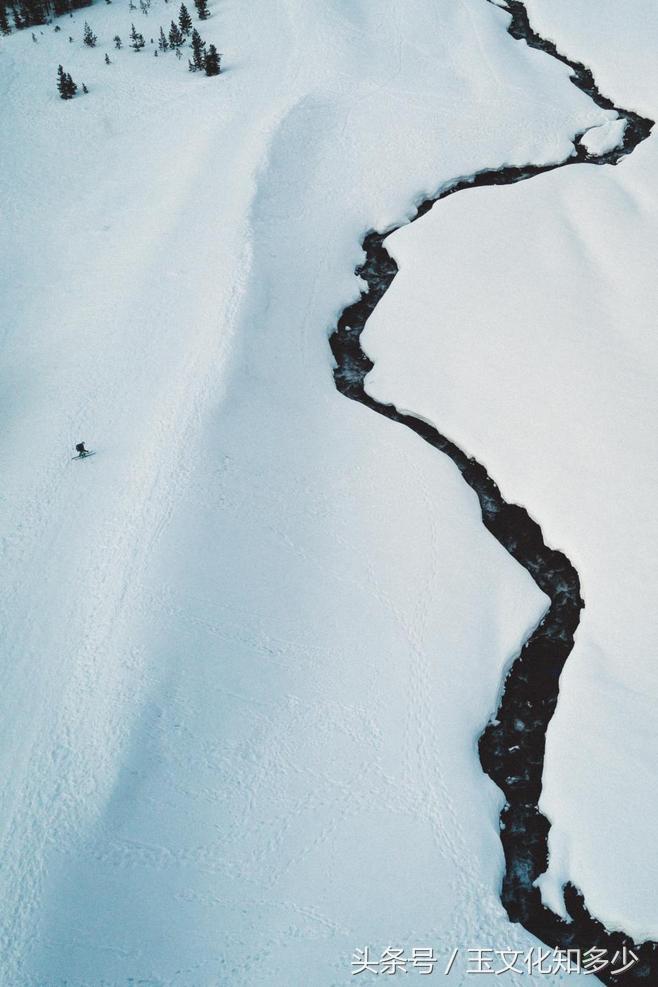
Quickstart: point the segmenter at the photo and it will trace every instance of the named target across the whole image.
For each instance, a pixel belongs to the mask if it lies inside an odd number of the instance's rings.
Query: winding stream
[[[551,602],[548,611],[526,642],[507,675],[500,706],[479,739],[479,755],[484,770],[505,794],[506,802],[500,821],[506,868],[500,897],[511,920],[519,923],[549,946],[584,951],[594,947],[607,950],[610,958],[625,946],[632,948],[640,962],[622,976],[603,971],[596,975],[602,982],[612,984],[658,983],[658,944],[650,941],[638,946],[621,933],[611,933],[588,913],[582,894],[572,884],[565,887],[565,902],[572,920],[569,924],[542,904],[539,890],[532,884],[547,867],[549,822],[537,809],[542,785],[546,731],[558,701],[560,673],[572,649],[583,603],[578,573],[565,554],[546,545],[540,527],[522,506],[507,503],[483,465],[466,455],[455,443],[425,421],[372,398],[365,391],[365,377],[374,366],[361,347],[360,337],[369,317],[393,281],[399,268],[384,247],[385,238],[399,227],[382,232],[370,231],[362,241],[366,259],[356,272],[367,283],[368,291],[343,311],[329,342],[337,365],[334,372],[336,387],[343,395],[408,428],[453,461],[466,482],[478,495],[484,526],[529,573]],[[533,31],[521,0],[508,0],[503,8],[511,15],[508,33],[570,66],[572,82],[602,108],[614,110],[627,122],[621,145],[600,155],[589,153],[576,136],[573,155],[559,164],[485,170],[457,180],[420,204],[410,223],[421,217],[443,198],[472,187],[513,184],[555,169],[582,162],[614,165],[651,134],[653,121],[619,107],[600,93],[588,67],[570,60]]]

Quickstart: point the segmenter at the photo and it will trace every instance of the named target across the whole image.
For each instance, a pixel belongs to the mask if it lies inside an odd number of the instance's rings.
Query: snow
[[[622,144],[627,122],[623,119],[618,119],[607,123],[599,127],[593,128],[581,137],[580,142],[587,150],[591,155],[601,155],[613,150]]]
[[[8,141],[0,147],[3,294],[0,381],[4,428],[0,437],[3,663],[0,721],[2,941],[6,983],[86,985],[135,981],[186,986],[348,984],[354,948],[434,945],[444,959],[453,947],[531,948],[534,939],[507,921],[498,897],[503,864],[498,834],[501,795],[480,772],[475,740],[495,705],[505,670],[547,603],[530,579],[482,528],[477,503],[450,463],[406,431],[345,400],[334,390],[327,333],[360,286],[353,274],[364,230],[400,222],[423,195],[463,174],[500,164],[557,161],[570,154],[572,135],[612,120],[568,83],[568,69],[506,35],[506,14],[487,2],[353,3],[301,0],[216,3],[200,32],[226,56],[219,80],[190,75],[171,53],[154,59],[148,41],[176,13],[154,0],[148,18],[116,2],[87,9],[50,27],[1,39],[0,82]],[[59,62],[90,95],[60,102],[53,85]],[[145,52],[110,47],[115,32],[126,38],[131,20],[148,40]],[[88,462],[70,463],[74,443],[82,439],[98,454]],[[85,19],[100,39],[88,50],[79,41]]]
[[[658,207],[655,194],[656,142],[654,135],[615,168],[584,165],[565,168],[510,187],[472,189],[447,199],[421,220],[386,241],[401,271],[367,328],[362,342],[376,365],[366,384],[370,394],[425,416],[487,466],[508,500],[524,504],[542,526],[547,543],[564,550],[578,570],[586,603],[573,652],[561,677],[559,706],[549,729],[541,808],[551,821],[549,869],[540,882],[545,901],[563,914],[562,885],[569,879],[583,891],[589,909],[607,925],[642,940],[658,938],[655,904],[656,865],[651,807],[658,798],[658,751],[655,722],[658,687],[655,652],[658,581],[655,564],[658,536],[655,515],[657,445],[654,424],[658,410],[655,383],[658,366],[654,313],[658,304],[654,259],[658,250]],[[602,91],[634,110],[657,115],[655,51],[658,17],[655,5],[599,3],[595,18],[587,3],[531,0],[531,23],[564,51],[591,66]]]
[[[632,4],[617,4],[610,0],[604,0],[596,5],[595,17],[589,0],[525,0],[532,25],[539,33],[555,42],[566,55],[584,62],[594,73],[600,92],[614,97],[616,104],[632,109],[655,119],[656,109],[656,62],[654,54],[658,40],[658,21],[655,3],[651,0],[633,0]]]

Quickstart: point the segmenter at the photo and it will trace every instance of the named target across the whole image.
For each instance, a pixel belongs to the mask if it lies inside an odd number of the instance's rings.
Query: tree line
[[[0,0],[0,31],[4,34],[10,34],[12,24],[16,29],[20,29],[45,24],[53,17],[60,16],[85,7],[91,6],[94,0],[11,0]]]

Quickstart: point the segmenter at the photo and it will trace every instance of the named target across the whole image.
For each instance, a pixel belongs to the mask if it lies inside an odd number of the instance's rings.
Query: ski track
[[[565,554],[546,545],[540,527],[521,506],[507,503],[485,468],[424,419],[372,398],[365,390],[365,379],[374,365],[360,346],[360,336],[369,318],[392,283],[399,268],[383,246],[386,237],[408,223],[381,232],[369,231],[362,242],[366,260],[354,272],[368,284],[360,299],[344,309],[329,340],[337,365],[334,371],[336,388],[345,396],[412,430],[422,439],[451,458],[479,499],[484,526],[527,571],[552,602],[540,623],[530,635],[508,673],[495,717],[491,719],[478,741],[482,767],[505,794],[506,802],[501,815],[501,838],[507,864],[500,896],[510,918],[552,947],[586,950],[596,948],[607,949],[609,958],[624,947],[633,948],[640,962],[622,976],[603,971],[596,975],[604,983],[625,984],[646,983],[658,976],[658,944],[650,941],[637,945],[621,932],[610,932],[588,912],[582,894],[571,883],[564,888],[566,907],[572,921],[568,923],[544,906],[534,882],[547,867],[549,822],[539,811],[546,733],[558,700],[560,673],[571,651],[584,602],[581,596],[579,575]],[[570,60],[532,29],[522,0],[486,0],[511,14],[508,34],[570,66],[572,82],[602,108],[616,111],[627,123],[620,145],[602,154],[589,153],[576,134],[573,155],[555,165],[495,168],[455,180],[419,204],[410,224],[420,218],[440,200],[459,191],[480,186],[513,184],[567,165],[579,163],[615,165],[651,134],[654,121],[619,107],[598,91],[591,71],[581,63]]]

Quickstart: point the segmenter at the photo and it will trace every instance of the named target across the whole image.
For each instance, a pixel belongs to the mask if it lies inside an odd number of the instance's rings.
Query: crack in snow
[[[485,468],[425,420],[372,398],[365,390],[365,378],[374,365],[360,346],[360,337],[367,321],[394,279],[399,268],[384,247],[385,238],[407,222],[392,230],[368,232],[362,244],[367,259],[355,271],[368,285],[358,301],[345,308],[329,341],[337,364],[334,374],[337,389],[345,396],[406,427],[441,452],[449,456],[480,500],[483,524],[516,561],[526,569],[551,602],[546,614],[525,643],[508,673],[496,715],[487,725],[478,741],[482,768],[502,790],[507,800],[499,821],[506,865],[500,897],[509,917],[552,947],[586,950],[595,947],[606,949],[610,958],[625,946],[636,952],[640,962],[625,974],[597,973],[601,982],[623,984],[646,982],[658,974],[658,943],[635,944],[622,933],[610,932],[588,912],[582,894],[570,883],[564,889],[565,904],[572,921],[568,923],[544,906],[535,881],[547,868],[549,822],[539,811],[546,733],[558,700],[560,673],[572,649],[583,603],[578,573],[565,554],[546,545],[539,525],[532,519],[525,508],[506,502]],[[490,169],[459,179],[419,204],[411,223],[425,214],[440,200],[459,191],[480,186],[513,184],[567,165],[582,163],[615,165],[650,135],[654,121],[617,106],[599,91],[589,68],[562,55],[553,43],[540,37],[532,28],[522,0],[488,1],[510,13],[509,35],[560,60],[572,70],[571,81],[603,109],[614,110],[625,123],[617,145],[595,154],[596,141],[583,143],[583,134],[574,136],[574,154],[558,164]]]

